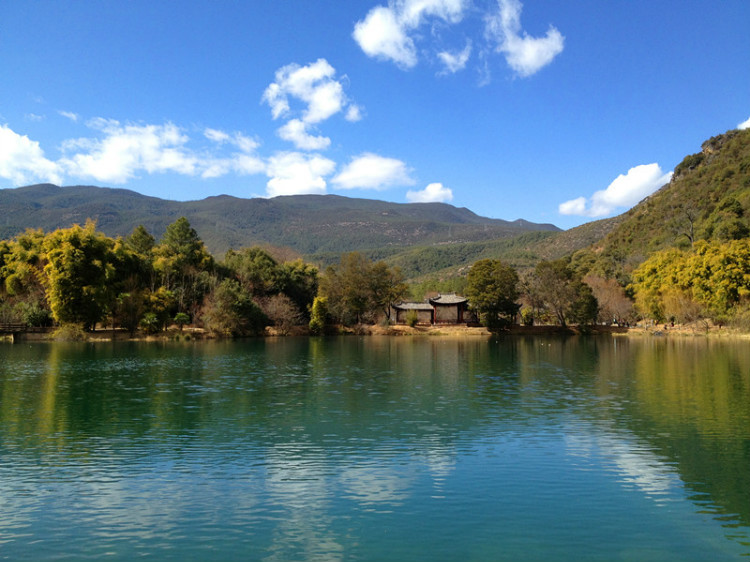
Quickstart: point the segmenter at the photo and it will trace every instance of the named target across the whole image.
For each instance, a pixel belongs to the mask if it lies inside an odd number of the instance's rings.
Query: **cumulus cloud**
[[[656,162],[631,168],[626,174],[619,175],[606,189],[595,192],[588,201],[585,197],[579,197],[565,202],[559,205],[558,210],[562,215],[575,215],[593,217],[600,217],[608,215],[616,210],[630,208],[671,180],[673,172],[664,173]]]
[[[406,195],[407,201],[420,203],[435,202],[450,202],[453,198],[453,194],[451,189],[446,187],[441,183],[431,183],[422,190],[418,191],[408,191]]]
[[[520,19],[522,8],[521,2],[517,0],[498,0],[499,10],[486,18],[486,34],[490,40],[496,43],[496,50],[504,55],[507,63],[515,72],[518,76],[525,77],[531,76],[550,63],[564,49],[564,37],[555,27],[550,26],[545,37],[532,37],[522,30]]]
[[[194,150],[187,145],[192,141],[182,129],[171,123],[160,125],[122,124],[115,120],[95,118],[85,124],[93,131],[92,136],[64,140],[61,145],[62,157],[55,161],[46,158],[39,143],[16,133],[6,125],[0,126],[0,178],[10,179],[16,186],[38,180],[61,184],[65,177],[78,178],[92,178],[103,183],[122,184],[142,173],[174,173],[205,178],[215,178],[232,173],[240,176],[265,173],[267,163],[255,153],[259,145],[256,140],[238,132],[231,133],[211,128],[204,129],[202,136],[219,146],[213,149]]]
[[[462,20],[466,2],[462,0],[391,0],[387,6],[377,6],[369,11],[363,20],[358,21],[355,25],[353,37],[365,54],[374,58],[391,61],[403,68],[413,68],[418,62],[416,45],[411,35],[423,22],[430,18],[453,24]]]
[[[198,159],[185,148],[188,138],[178,127],[170,123],[162,125],[122,125],[117,121],[98,118],[89,122],[88,126],[103,133],[104,137],[99,139],[77,139],[63,144],[63,151],[86,150],[63,158],[60,163],[71,175],[82,177],[90,177],[100,181],[121,184],[134,177],[141,170],[152,173],[175,172],[181,174],[194,175],[198,167]]]
[[[61,183],[61,174],[58,164],[46,158],[38,142],[30,140],[27,135],[21,135],[15,132],[6,125],[0,125],[0,177],[10,180],[17,186],[37,181],[45,181],[55,183]]]
[[[554,26],[550,26],[545,36],[532,37],[521,28],[522,3],[518,0],[499,0],[489,9],[474,8],[468,11],[469,2],[465,0],[390,0],[387,4],[374,7],[354,26],[353,37],[363,51],[370,57],[393,62],[402,69],[408,70],[418,65],[420,54],[429,53],[444,67],[440,74],[452,74],[465,68],[469,62],[473,49],[469,41],[461,51],[445,49],[440,46],[446,30],[462,22],[465,16],[482,16],[485,32],[477,47],[478,57],[480,75],[487,77],[487,57],[493,52],[501,54],[517,76],[524,77],[531,76],[550,63],[564,49],[564,37]],[[427,23],[431,24],[430,33],[424,33],[419,28]],[[466,33],[459,28],[458,34],[466,38]]]
[[[383,189],[396,185],[414,185],[414,180],[409,176],[409,171],[405,163],[397,159],[385,157],[371,153],[365,153],[353,159],[332,180],[332,183],[342,189]]]
[[[467,42],[467,44],[463,50],[458,52],[453,53],[446,51],[438,53],[438,57],[444,65],[443,74],[452,74],[464,69],[468,62],[471,52],[471,42]]]
[[[270,179],[267,183],[267,196],[272,197],[283,195],[314,194],[325,194],[327,185],[325,178],[334,172],[336,163],[319,155],[312,155],[295,152],[282,152],[269,158],[266,169],[266,173]]]
[[[58,114],[74,122],[78,121],[80,117],[79,115],[73,112],[66,111],[60,110]]]
[[[284,117],[290,117],[289,121],[277,131],[282,139],[292,142],[299,150],[319,150],[328,146],[331,140],[325,137],[315,136],[310,133],[311,127],[346,109],[345,117],[350,121],[355,121],[361,118],[361,109],[350,102],[345,94],[342,82],[336,78],[335,69],[323,58],[304,67],[294,63],[280,68],[275,74],[275,81],[266,88],[261,100],[269,105],[273,119]],[[295,99],[303,104],[302,110],[293,111],[292,104]]]
[[[375,58],[390,60],[403,67],[408,68],[414,67],[417,63],[416,47],[412,39],[407,35],[406,30],[399,22],[395,11],[389,7],[379,6],[372,9],[363,20],[357,22],[353,34],[354,39],[368,56]]]
[[[747,129],[750,128],[750,118],[747,119],[747,120],[739,124],[738,124],[737,128],[741,130]]]
[[[298,149],[305,150],[322,150],[328,147],[331,143],[330,138],[322,136],[317,136],[310,134],[307,124],[299,119],[291,119],[283,126],[278,131],[279,137],[293,143]]]

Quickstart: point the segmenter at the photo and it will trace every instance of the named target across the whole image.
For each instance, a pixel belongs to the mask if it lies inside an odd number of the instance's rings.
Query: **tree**
[[[281,271],[277,262],[267,251],[258,247],[251,247],[239,251],[229,250],[225,257],[224,264],[230,269],[234,276],[250,294],[259,297],[278,293],[280,289]]]
[[[303,315],[306,315],[312,304],[318,292],[319,284],[319,278],[318,269],[314,266],[304,262],[300,259],[299,259],[282,264],[280,274],[280,290],[292,300]]]
[[[186,313],[182,312],[178,312],[173,319],[173,320],[178,326],[181,333],[185,325],[190,324],[190,316]]]
[[[175,294],[178,310],[185,311],[191,308],[195,309],[200,303],[201,299],[208,289],[208,273],[214,269],[214,260],[206,249],[202,241],[185,217],[181,217],[167,227],[166,231],[159,245],[154,248],[155,262],[155,269],[161,275],[162,285]]]
[[[128,253],[132,262],[132,273],[135,277],[139,289],[148,288],[154,291],[156,281],[154,267],[154,255],[155,241],[154,237],[147,231],[143,225],[138,225],[130,235],[126,237],[123,243],[124,248]]]
[[[590,287],[583,282],[580,276],[570,266],[568,261],[564,259],[552,261],[543,261],[538,263],[529,281],[530,286],[535,298],[540,300],[555,318],[560,326],[565,327],[568,321],[583,324],[595,321],[598,311],[598,303]]]
[[[209,331],[219,335],[230,336],[238,336],[255,335],[261,333],[268,322],[267,318],[258,306],[254,303],[250,294],[236,279],[225,279],[214,288],[207,297],[200,315],[204,325]]]
[[[384,262],[374,263],[357,252],[343,254],[338,266],[329,266],[320,280],[319,295],[328,299],[330,315],[343,324],[361,323],[367,321],[374,321],[380,312],[388,318],[390,304],[402,298],[409,290],[403,281],[401,273],[397,268],[390,269]]]
[[[84,227],[77,225],[67,229],[58,229],[46,237],[43,246],[47,262],[44,268],[44,280],[51,309],[56,322],[82,324],[85,329],[92,329],[105,315],[118,276],[115,267],[115,257],[113,251],[114,241],[95,231],[95,223],[89,220]]]
[[[707,316],[719,322],[731,319],[750,298],[750,239],[723,242],[698,241],[691,251],[668,250],[652,254],[633,274],[632,288],[635,294],[637,305],[643,314],[661,321],[673,316],[687,320],[700,316]]]
[[[624,289],[615,279],[602,277],[594,275],[588,275],[582,280],[591,288],[596,299],[599,305],[599,320],[607,323],[614,322],[619,324],[632,319],[633,313],[633,302],[626,294]]]
[[[309,324],[310,333],[314,335],[321,335],[324,331],[328,313],[328,302],[326,297],[315,297],[311,309],[311,316]]]
[[[383,312],[387,320],[390,321],[391,305],[395,302],[402,300],[404,296],[408,293],[408,286],[404,283],[401,271],[398,267],[393,268],[389,268],[385,262],[381,261],[374,264],[370,267],[369,278],[369,282],[370,300],[373,307]]]
[[[300,311],[292,300],[287,296],[283,294],[278,294],[260,299],[257,303],[272,325],[277,329],[280,334],[285,335],[289,334],[293,327],[301,324],[304,318]]]
[[[483,259],[473,264],[467,276],[466,294],[472,307],[477,311],[487,327],[494,330],[499,328],[504,324],[510,324],[521,306],[517,303],[519,296],[518,288],[519,278],[514,268],[494,259]]]
[[[598,302],[591,288],[587,284],[580,281],[575,281],[572,285],[575,295],[574,299],[571,303],[567,314],[569,319],[580,326],[587,326],[595,323],[599,313],[599,307]]]

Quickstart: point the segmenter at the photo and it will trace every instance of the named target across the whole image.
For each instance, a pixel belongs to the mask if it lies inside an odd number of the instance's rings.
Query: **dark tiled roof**
[[[407,302],[403,302],[398,304],[394,304],[393,308],[397,309],[406,310],[419,310],[432,311],[432,306],[428,303]]]
[[[467,302],[467,298],[454,294],[450,294],[442,295],[442,294],[437,297],[429,299],[432,304],[450,305],[457,304],[462,304]]]

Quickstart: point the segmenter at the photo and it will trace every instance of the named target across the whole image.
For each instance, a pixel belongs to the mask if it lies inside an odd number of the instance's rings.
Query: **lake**
[[[62,344],[0,344],[0,560],[90,560],[563,561],[713,561],[746,559],[750,554],[750,341],[609,337],[528,338],[352,337],[288,338],[219,342]]]

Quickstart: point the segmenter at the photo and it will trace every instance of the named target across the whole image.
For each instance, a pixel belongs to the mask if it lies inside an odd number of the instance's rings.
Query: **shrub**
[[[325,328],[327,313],[328,315],[328,301],[326,297],[315,297],[312,305],[309,326],[310,333],[314,335],[318,335],[322,334]]]
[[[179,331],[183,331],[184,326],[190,323],[190,317],[187,313],[179,312],[174,316],[174,321],[179,327]]]
[[[406,318],[406,322],[408,326],[412,327],[412,328],[416,326],[418,322],[418,315],[417,311],[413,310],[410,310],[407,314]]]

